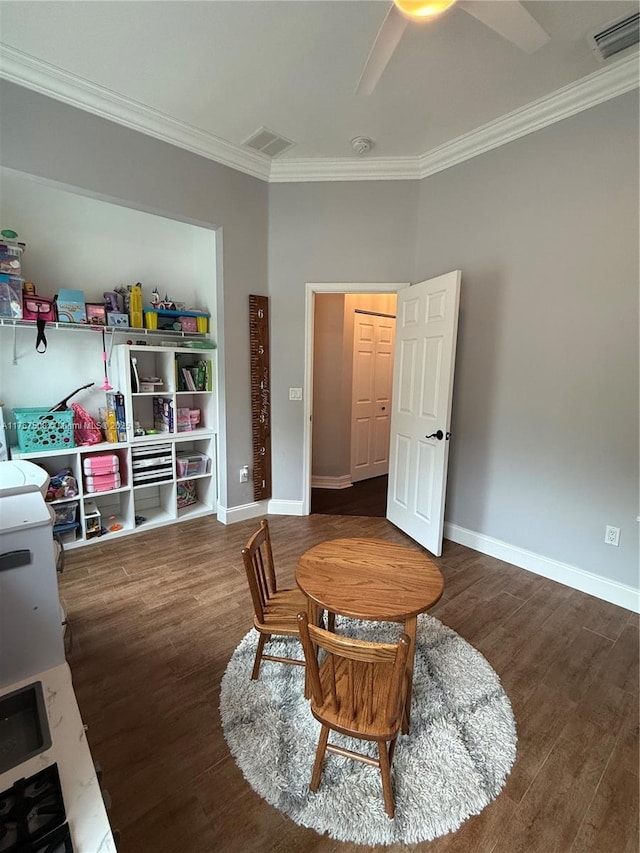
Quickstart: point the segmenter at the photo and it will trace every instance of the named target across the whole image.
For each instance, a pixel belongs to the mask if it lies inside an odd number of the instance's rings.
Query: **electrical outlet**
[[[249,478],[249,469],[248,465],[245,465],[240,468],[239,482],[244,483],[248,482]]]
[[[605,537],[604,541],[606,545],[607,544],[615,546],[619,546],[620,528],[608,525],[607,524],[605,531]]]

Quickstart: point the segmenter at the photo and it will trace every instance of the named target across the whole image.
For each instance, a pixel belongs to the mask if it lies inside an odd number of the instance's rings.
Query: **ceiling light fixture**
[[[456,0],[393,0],[396,6],[402,14],[414,20],[431,19],[438,17],[456,2]]]

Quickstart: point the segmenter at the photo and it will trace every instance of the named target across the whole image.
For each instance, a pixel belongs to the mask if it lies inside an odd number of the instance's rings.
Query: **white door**
[[[400,290],[398,294],[391,429],[390,464],[387,504],[387,518],[393,523],[436,556],[441,555],[455,357],[461,272],[455,271]]]
[[[354,315],[352,408],[351,427],[351,481],[355,482],[387,474],[389,466],[389,456],[391,397],[393,374],[393,357],[395,318],[356,311]]]

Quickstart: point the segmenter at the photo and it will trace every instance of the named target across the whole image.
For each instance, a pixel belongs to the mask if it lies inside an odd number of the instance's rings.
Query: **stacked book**
[[[106,395],[107,408],[105,430],[107,441],[114,443],[127,441],[127,431],[124,395],[118,392],[107,392]]]
[[[210,362],[202,360],[192,364],[180,367],[178,379],[178,391],[204,391],[211,390],[211,383]]]

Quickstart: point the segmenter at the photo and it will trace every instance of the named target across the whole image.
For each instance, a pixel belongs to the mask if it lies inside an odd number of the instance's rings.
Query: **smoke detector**
[[[372,147],[374,143],[370,138],[362,136],[357,136],[351,140],[351,145],[354,150],[357,154],[361,156],[369,152]]]

